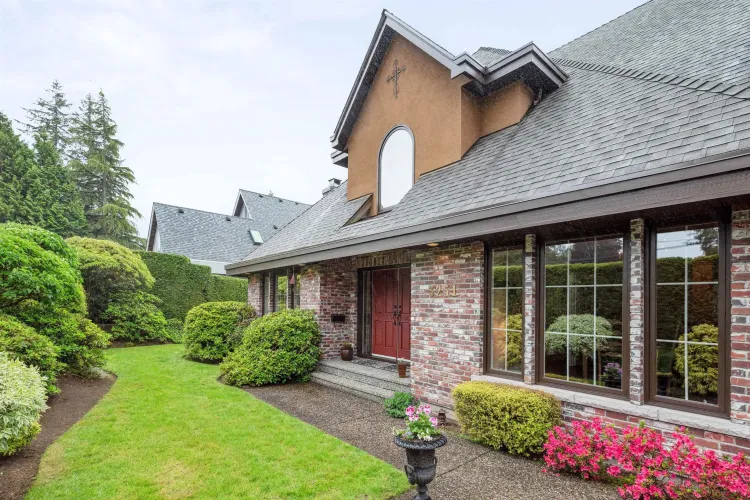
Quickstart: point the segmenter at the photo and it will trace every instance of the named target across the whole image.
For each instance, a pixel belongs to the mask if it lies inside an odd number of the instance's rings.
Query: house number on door
[[[431,285],[429,289],[429,293],[430,297],[456,297],[456,285]]]

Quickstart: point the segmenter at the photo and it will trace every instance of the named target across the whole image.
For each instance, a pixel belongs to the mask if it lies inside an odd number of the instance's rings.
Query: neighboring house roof
[[[256,230],[256,222],[249,219],[158,203],[154,203],[152,212],[151,233],[158,229],[160,241],[160,252],[183,255],[192,259],[219,262],[234,262],[248,255],[254,248],[258,248],[254,243],[250,233],[251,230]],[[149,235],[149,246],[153,240],[153,236]]]
[[[264,239],[270,238],[275,233],[311,206],[307,204],[260,193],[240,189],[234,212],[235,217],[240,215],[243,204],[247,209],[248,217],[254,220],[256,224],[254,228],[260,231]]]
[[[472,54],[472,57],[485,66],[488,66],[499,61],[512,52],[510,50],[488,47],[480,47],[477,51]]]
[[[344,186],[331,193],[296,220],[250,255],[249,262],[268,262],[285,255],[318,246],[341,247],[397,230],[415,232],[420,225],[433,221],[453,225],[458,214],[472,213],[475,218],[488,217],[492,209],[500,207],[507,213],[529,209],[532,202],[538,204],[572,193],[577,200],[603,191],[587,189],[604,186],[611,192],[635,188],[627,182],[647,178],[646,186],[666,182],[668,172],[678,170],[684,179],[693,176],[713,159],[750,154],[750,0],[712,3],[710,8],[695,0],[654,0],[550,53],[550,57],[569,75],[562,87],[546,97],[518,124],[478,140],[458,162],[421,176],[404,198],[392,211],[348,225],[346,215],[355,213],[366,199],[347,201]],[[488,65],[504,57],[503,50],[484,47],[474,56]],[[734,163],[725,168],[739,168]]]

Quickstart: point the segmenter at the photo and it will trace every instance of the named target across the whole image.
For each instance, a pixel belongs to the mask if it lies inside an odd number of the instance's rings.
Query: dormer
[[[333,163],[348,168],[347,196],[349,200],[372,195],[370,215],[376,215],[393,207],[421,175],[459,160],[478,138],[518,123],[534,103],[561,86],[568,76],[531,42],[514,51],[484,48],[477,52],[477,58],[466,53],[454,56],[385,10],[331,139]]]

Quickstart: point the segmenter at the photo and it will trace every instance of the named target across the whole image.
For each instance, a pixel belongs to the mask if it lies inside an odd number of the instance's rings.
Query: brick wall
[[[260,315],[262,312],[263,284],[262,275],[258,274],[253,274],[248,277],[248,304],[253,306],[256,310],[256,314]]]
[[[357,270],[343,266],[337,260],[325,263],[304,268],[301,273],[301,279],[300,300],[302,309],[309,309],[314,311],[320,328],[322,337],[321,342],[322,358],[327,359],[337,358],[343,342],[351,342],[356,348],[357,332]],[[333,315],[344,315],[345,323],[335,323],[331,321]]]
[[[731,317],[730,404],[731,417],[733,421],[750,424],[750,211],[747,206],[734,206],[732,216],[731,281]]]
[[[644,288],[644,277],[643,273],[644,263],[644,219],[635,219],[630,222],[630,256],[629,279],[629,342],[630,346],[629,359],[630,380],[629,391],[630,401],[635,404],[643,404],[645,400],[644,372],[645,368],[644,361],[645,340],[644,331],[645,305],[643,292]]]
[[[477,242],[418,251],[415,255],[412,267],[411,385],[412,392],[418,399],[449,408],[454,406],[449,392],[459,383],[470,380],[472,375],[481,373],[483,364],[484,252],[483,244]]]

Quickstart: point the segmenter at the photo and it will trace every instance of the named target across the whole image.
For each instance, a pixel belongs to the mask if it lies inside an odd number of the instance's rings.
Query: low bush
[[[605,480],[620,483],[619,493],[623,498],[640,499],[682,499],[737,500],[750,498],[750,461],[740,453],[731,458],[718,456],[713,450],[700,450],[682,427],[668,436],[643,425],[627,427],[619,430],[610,425],[604,425],[600,418],[592,421],[576,421],[569,427],[556,427],[550,431],[548,442],[544,445],[547,470],[572,473],[587,479]]]
[[[133,342],[158,341],[165,342],[170,340],[167,331],[167,322],[163,314],[158,308],[158,298],[148,293],[139,291],[120,294],[115,297],[102,316],[103,320],[113,325],[111,331],[112,338],[116,340],[124,340]]]
[[[478,442],[496,449],[503,449],[511,454],[529,456],[541,453],[549,431],[561,421],[561,404],[556,398],[542,392],[500,384],[485,382],[467,382],[457,386],[452,393],[455,403],[455,410],[463,432]]]
[[[188,312],[183,329],[183,341],[185,345],[185,353],[188,358],[200,361],[213,362],[220,361],[241,342],[242,330],[255,316],[255,311],[253,307],[247,304],[239,302],[208,302],[195,307]]]
[[[321,337],[319,328],[312,311],[296,309],[288,309],[279,312],[268,314],[257,319],[246,329],[242,343],[221,365],[221,371],[228,384],[240,386],[245,385],[259,386],[269,384],[285,383],[292,380],[306,381],[316,366],[320,356],[319,342]]]
[[[14,315],[25,324],[32,327],[39,333],[49,338],[59,349],[59,361],[65,364],[67,371],[84,376],[88,375],[92,368],[102,367],[104,363],[104,349],[109,346],[110,336],[82,314],[72,313],[63,309],[54,310],[42,307],[33,301],[29,301],[21,307],[14,311]]]
[[[417,401],[411,393],[401,392],[395,392],[391,398],[385,399],[384,404],[386,412],[389,416],[396,418],[406,418],[406,408],[419,405]]]
[[[46,377],[46,387],[48,392],[53,393],[59,392],[55,384],[57,376],[65,366],[58,359],[59,350],[49,338],[38,333],[32,328],[22,323],[12,316],[0,314],[0,351],[4,351],[13,359],[17,359],[26,365],[36,367],[42,376]]]
[[[35,367],[28,367],[18,360],[10,358],[7,353],[0,352],[0,409],[0,455],[11,455],[29,443],[41,430],[39,423],[40,415],[46,408],[45,380]]]

